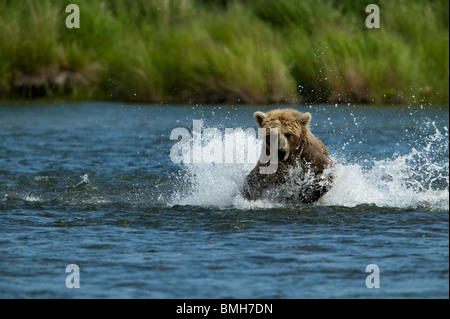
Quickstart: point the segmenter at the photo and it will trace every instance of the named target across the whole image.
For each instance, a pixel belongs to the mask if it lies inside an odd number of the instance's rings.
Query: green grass
[[[42,0],[3,0],[0,4],[0,99],[31,98],[45,97],[74,100],[86,99],[173,103],[315,103],[320,102],[339,103],[408,104],[449,104],[449,5],[447,0],[424,1],[416,0],[367,1],[334,0],[227,0],[137,0],[133,1],[119,0],[76,1],[80,8],[80,29],[67,29],[65,6],[74,1]],[[380,6],[381,29],[366,29],[365,6],[374,2]]]

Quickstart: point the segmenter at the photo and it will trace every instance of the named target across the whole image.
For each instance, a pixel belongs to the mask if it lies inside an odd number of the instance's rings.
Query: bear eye
[[[292,136],[290,133],[286,133],[285,136],[288,140],[290,140]]]

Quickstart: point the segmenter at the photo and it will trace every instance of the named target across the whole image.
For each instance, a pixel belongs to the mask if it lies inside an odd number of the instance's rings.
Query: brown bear
[[[281,195],[290,195],[287,197],[306,203],[311,203],[317,200],[330,189],[333,177],[331,171],[325,169],[333,167],[333,162],[328,155],[328,151],[324,144],[310,132],[309,125],[311,118],[311,113],[302,113],[293,109],[281,109],[264,113],[259,111],[254,113],[254,118],[260,128],[265,129],[266,137],[261,152],[261,156],[256,166],[247,176],[240,193],[248,200],[255,200],[267,196],[276,189],[282,189]],[[275,170],[267,174],[268,169],[275,161]],[[262,161],[264,155],[266,159],[268,153],[270,160]],[[271,131],[273,144],[271,149],[270,141]],[[272,149],[276,154],[269,154]],[[283,185],[287,185],[283,190]]]

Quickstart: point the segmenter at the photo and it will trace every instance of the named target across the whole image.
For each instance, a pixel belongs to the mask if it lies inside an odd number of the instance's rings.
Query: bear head
[[[280,110],[275,110],[264,113],[259,111],[254,113],[254,118],[260,128],[266,128],[266,147],[269,152],[270,142],[270,129],[278,129],[278,161],[287,161],[299,152],[302,144],[309,131],[309,123],[311,119],[311,113],[302,113],[293,109],[282,109]]]

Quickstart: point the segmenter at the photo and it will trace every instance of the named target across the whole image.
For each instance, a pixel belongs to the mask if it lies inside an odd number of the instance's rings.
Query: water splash
[[[89,174],[85,174],[79,177],[82,179],[80,182],[73,186],[73,188],[76,188],[88,185],[89,183]]]
[[[347,159],[344,154],[335,159],[335,178],[332,189],[321,198],[315,205],[354,207],[360,205],[375,205],[380,207],[409,208],[423,207],[430,210],[449,211],[449,172],[448,149],[448,127],[438,129],[434,122],[428,120],[425,124],[425,129],[435,131],[426,135],[424,139],[414,145],[408,154],[394,154],[389,158],[377,160],[371,158],[359,159],[361,163],[353,163],[353,159]],[[255,164],[227,164],[213,163],[211,164],[190,164],[184,166],[184,173],[182,177],[185,186],[173,194],[170,205],[212,206],[222,208],[253,209],[263,208],[286,207],[290,204],[274,200],[267,200],[247,201],[238,193],[246,176]],[[236,141],[242,140],[241,132],[237,133]],[[256,145],[259,141],[255,138],[252,142]],[[208,143],[217,143],[221,141],[213,140]],[[244,147],[244,144],[236,147]]]
[[[184,186],[173,194],[170,205],[216,206],[219,207],[225,207],[234,206],[233,202],[243,184],[244,178],[253,168],[257,160],[256,155],[252,161],[250,154],[258,154],[262,143],[255,136],[243,130],[238,129],[233,131],[232,136],[233,143],[224,143],[221,136],[216,136],[211,139],[203,141],[202,148],[208,152],[212,149],[223,148],[223,154],[234,154],[235,163],[226,163],[225,161],[208,163],[184,164],[184,174],[178,178],[184,182]],[[242,197],[242,205],[250,207],[252,203],[246,202]]]
[[[374,160],[372,167],[366,168],[359,164],[346,164],[346,159],[339,159],[336,168],[336,179],[332,189],[318,202],[323,205],[338,205],[351,207],[364,204],[372,204],[383,207],[413,208],[421,206],[432,210],[449,210],[449,172],[448,149],[448,130],[445,126],[442,132],[438,129],[435,122],[429,121],[425,123],[425,127],[434,129],[434,133],[427,136],[419,146],[412,147],[410,153],[404,155],[395,153],[391,158],[380,160]]]

